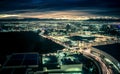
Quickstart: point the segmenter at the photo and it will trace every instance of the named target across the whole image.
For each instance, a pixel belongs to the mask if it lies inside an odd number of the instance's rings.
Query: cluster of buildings
[[[68,35],[81,34],[85,34],[87,35],[91,33],[94,34],[94,33],[109,34],[113,34],[113,33],[117,35],[120,35],[120,24],[118,23],[110,22],[112,23],[97,21],[91,21],[93,22],[89,21],[49,21],[51,22],[47,21],[20,21],[16,22],[18,21],[14,22],[13,21],[9,22],[1,22],[0,25],[0,31],[3,32],[7,32],[22,31],[31,31],[40,32],[44,30],[45,35],[55,36],[59,35],[63,36],[61,35]]]
[[[78,51],[82,49],[85,50],[89,49],[87,47],[95,46],[96,45],[100,45],[100,43],[105,43],[106,45],[108,41],[116,41],[119,39],[120,33],[120,24],[116,24],[105,22],[93,21],[95,22],[85,21],[33,21],[29,22],[25,21],[20,21],[18,22],[1,22],[0,28],[0,32],[13,32],[20,31],[18,32],[25,31],[33,31],[39,34],[40,35],[45,37],[51,40],[56,41],[56,43],[61,44],[66,46],[65,51],[64,49],[61,51],[58,50],[57,52],[53,53],[42,54],[36,53],[14,53],[10,55],[7,56],[7,58],[6,62],[2,65],[0,67],[0,73],[3,74],[16,74],[17,72],[21,72],[21,74],[42,74],[46,73],[47,74],[57,72],[62,73],[64,72],[69,73],[73,72],[74,73],[79,73],[88,74],[86,73],[93,74],[99,74],[98,69],[94,62],[91,61],[90,58],[88,58]],[[75,52],[72,49],[71,51],[67,49],[67,47],[68,45],[68,48],[72,48],[76,49]]]

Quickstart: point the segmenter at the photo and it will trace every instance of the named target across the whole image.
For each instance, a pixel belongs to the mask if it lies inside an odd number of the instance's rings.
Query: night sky
[[[120,0],[0,0],[0,18],[12,17],[23,18],[27,17],[40,18],[61,18],[63,17],[74,18],[82,16],[111,16],[120,17]]]

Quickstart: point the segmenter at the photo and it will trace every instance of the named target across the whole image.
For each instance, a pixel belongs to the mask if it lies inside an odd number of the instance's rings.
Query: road
[[[102,72],[100,72],[98,73],[107,74],[113,74],[112,70],[109,70],[109,69],[106,65],[102,60],[101,57],[97,56],[93,54],[90,53],[92,52],[88,49],[83,51],[82,50],[83,55],[88,56],[86,57],[90,57],[94,59],[94,61],[97,61],[100,67],[98,67],[99,71],[100,71],[100,68]]]
[[[110,59],[110,60],[112,60],[113,63],[115,63],[113,64],[115,66],[115,69],[117,69],[118,73],[120,73],[120,68],[117,66],[119,62],[111,56],[110,55],[102,51],[94,48],[88,48],[88,49],[84,50],[80,48],[80,50],[76,50],[78,52],[78,51],[88,57],[94,58],[95,61],[99,62],[99,64],[102,72],[100,74],[102,73],[102,74],[114,74],[113,71],[111,68],[109,68],[109,66],[106,64],[106,62],[104,61],[104,58],[102,58],[100,56],[101,54]],[[70,49],[70,51],[75,51],[75,49],[69,46],[68,44],[66,44],[49,36],[40,35],[43,37],[53,41],[52,41],[57,43],[65,47],[65,48]],[[93,52],[98,52],[95,54]],[[87,46],[86,44],[85,46]],[[96,55],[97,54],[97,55]]]

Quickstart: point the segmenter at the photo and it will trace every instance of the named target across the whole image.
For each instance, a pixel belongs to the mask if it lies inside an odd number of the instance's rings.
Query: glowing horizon
[[[46,13],[42,12],[34,12],[28,13],[14,14],[0,14],[0,17],[1,19],[4,18],[2,19],[7,18],[13,18],[17,19],[30,18],[37,18],[42,19],[46,18],[51,19],[51,18],[56,19],[66,19],[81,20],[86,20],[90,18],[90,17],[94,18],[98,17],[102,17],[104,16],[90,14],[90,13],[80,11],[74,10],[70,11],[58,11],[44,12]],[[106,16],[109,17],[111,16]],[[105,15],[104,17],[106,17]]]

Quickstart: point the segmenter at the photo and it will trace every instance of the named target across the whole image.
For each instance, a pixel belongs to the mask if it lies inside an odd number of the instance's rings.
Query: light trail
[[[112,69],[109,68],[105,63],[104,61],[103,63],[103,58],[102,58],[99,56],[97,56],[91,53],[91,51],[94,49],[89,49],[83,50],[80,48],[79,52],[77,49],[76,51],[81,53],[85,55],[85,56],[89,56],[95,59],[95,61],[98,61],[100,65],[100,67],[102,70],[102,74],[114,74],[112,70]],[[70,51],[74,51],[75,52],[74,48],[70,47],[69,45],[62,42],[53,38],[49,36],[40,35],[43,37],[53,41],[54,42],[55,42],[63,46],[68,49],[70,49]],[[99,49],[99,51],[100,51],[100,50]]]

